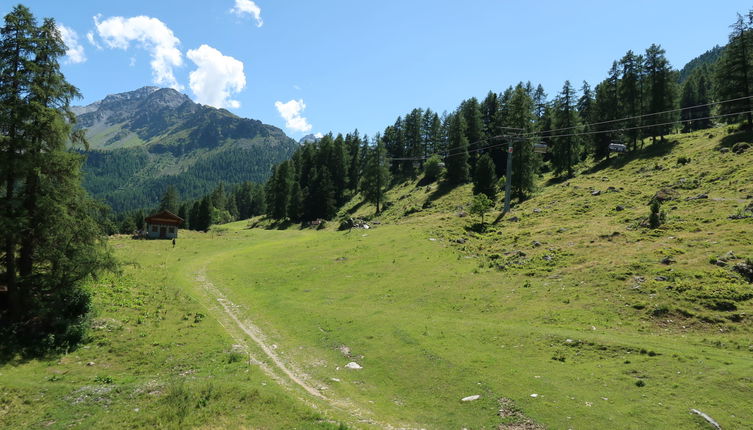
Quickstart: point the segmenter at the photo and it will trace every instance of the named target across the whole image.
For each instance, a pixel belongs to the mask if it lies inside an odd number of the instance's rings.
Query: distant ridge
[[[238,117],[229,111],[195,103],[188,96],[172,89],[147,86],[133,91],[109,95],[97,102],[72,108],[78,119],[77,128],[85,128],[90,147],[85,167],[84,185],[93,195],[106,201],[117,212],[155,205],[169,183],[175,185],[183,198],[194,198],[206,193],[220,182],[231,184],[247,181],[265,182],[273,165],[290,157],[298,144],[280,129],[256,120]]]

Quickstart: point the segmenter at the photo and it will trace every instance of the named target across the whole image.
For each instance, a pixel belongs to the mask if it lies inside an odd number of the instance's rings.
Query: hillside
[[[183,198],[194,198],[207,192],[220,182],[235,183],[249,180],[261,183],[267,178],[272,165],[288,158],[298,145],[278,128],[254,120],[237,117],[228,111],[194,103],[185,95],[168,88],[145,87],[135,91],[111,95],[102,100],[84,107],[75,107],[79,128],[85,128],[91,150],[87,152],[84,183],[88,191],[107,202],[117,211],[153,206],[169,184],[175,185]]]
[[[728,150],[746,136],[729,135],[726,127],[684,135],[596,165],[581,164],[576,177],[564,182],[541,176],[537,194],[482,230],[477,217],[466,215],[471,185],[449,190],[438,184],[404,183],[390,190],[388,209],[376,219],[373,206],[354,199],[340,215],[364,218],[372,228],[337,231],[337,221],[320,230],[247,228],[269,224],[261,219],[214,227],[210,233],[183,232],[175,250],[166,242],[111,238],[125,274],[91,284],[96,298],[95,327],[89,344],[62,357],[2,366],[0,425],[17,428],[49,425],[85,428],[96,421],[103,428],[165,426],[179,422],[182,427],[325,428],[343,420],[352,428],[464,428],[483,429],[628,428],[707,429],[709,424],[690,411],[695,408],[713,417],[724,428],[746,428],[752,420],[750,373],[753,296],[746,259],[753,257],[753,150]],[[643,225],[656,192],[665,199],[666,222],[655,230]],[[363,368],[352,371],[344,366],[352,361]]]

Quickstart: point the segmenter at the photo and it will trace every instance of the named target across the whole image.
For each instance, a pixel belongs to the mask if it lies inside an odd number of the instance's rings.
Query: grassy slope
[[[552,428],[595,428],[606,424],[620,428],[704,428],[705,423],[688,412],[697,407],[730,428],[753,422],[748,406],[753,394],[749,377],[751,323],[747,316],[753,308],[746,298],[752,287],[730,271],[710,264],[709,259],[729,252],[752,256],[751,221],[726,219],[750,202],[751,154],[717,153],[722,130],[678,137],[674,147],[652,147],[630,160],[619,159],[565,183],[545,187],[538,196],[514,208],[519,222],[503,221],[481,236],[466,229],[473,221],[454,215],[468,199],[468,188],[457,189],[435,201],[434,207],[415,213],[436,190],[410,185],[397,188],[391,196],[394,202],[377,229],[349,233],[281,233],[278,240],[254,237],[244,249],[230,250],[210,262],[209,276],[237,303],[243,303],[294,357],[293,361],[311,364],[305,369],[323,381],[342,373],[331,369],[348,361],[336,348],[348,345],[366,368],[330,388],[370,405],[388,422],[425,424],[431,427],[491,427],[499,423],[497,398],[510,397],[530,416]],[[648,230],[637,225],[648,215],[647,202],[659,188],[676,185],[681,199],[664,204],[669,220],[661,230]],[[717,299],[732,301],[737,311],[713,310]],[[468,405],[457,400],[471,394],[482,394],[482,400]],[[705,191],[711,199],[684,201]],[[679,155],[693,159],[688,165],[677,165]],[[355,214],[368,215],[373,208],[360,207]],[[669,266],[660,262],[666,255],[677,261]],[[453,242],[466,237],[465,245]]]
[[[308,403],[276,384],[255,365],[250,365],[248,356],[203,305],[190,297],[192,285],[183,274],[190,273],[200,256],[196,250],[200,248],[209,253],[222,247],[221,241],[207,241],[203,234],[187,233],[181,241],[182,246],[198,241],[201,246],[172,249],[168,241],[133,241],[127,238],[113,238],[112,242],[123,265],[124,275],[108,277],[91,286],[95,296],[95,311],[90,343],[68,354],[43,360],[17,361],[0,365],[0,428],[99,428],[337,428],[323,419]]]
[[[544,187],[536,197],[513,208],[519,222],[504,219],[481,235],[468,228],[477,220],[456,216],[469,199],[470,186],[449,191],[406,184],[390,192],[393,203],[376,228],[349,232],[245,229],[245,222],[229,225],[223,234],[187,234],[173,251],[167,243],[112,240],[125,263],[125,277],[101,281],[95,289],[99,325],[90,344],[68,355],[46,360],[0,366],[0,427],[64,426],[73,423],[84,429],[99,421],[105,426],[260,427],[276,428],[328,426],[299,399],[306,396],[289,382],[283,390],[258,368],[229,353],[240,337],[201,289],[195,275],[202,272],[263,330],[280,355],[301,370],[332,399],[347,399],[366,415],[388,424],[437,428],[492,428],[517,419],[498,417],[500,397],[511,399],[526,415],[551,428],[707,428],[689,409],[697,408],[711,415],[726,428],[743,428],[753,421],[750,361],[752,357],[749,286],[728,269],[709,264],[709,259],[730,252],[753,257],[752,219],[728,220],[750,201],[753,151],[742,155],[717,152],[722,130],[678,137],[675,148],[651,148],[631,160],[619,159],[567,182]],[[647,230],[637,225],[648,213],[647,201],[658,188],[677,184],[681,199],[664,204],[669,220],[661,230]],[[325,416],[363,426],[345,411],[309,400]],[[374,208],[354,202],[352,213],[367,217]],[[731,301],[737,311],[712,310],[718,300]],[[342,368],[350,360],[365,367],[353,372]],[[480,393],[479,401],[461,404],[459,398]],[[103,387],[113,389],[103,395],[80,396]],[[684,201],[704,191],[711,199]],[[677,165],[678,156],[691,157],[690,164]],[[669,266],[659,262],[667,255],[676,261]]]

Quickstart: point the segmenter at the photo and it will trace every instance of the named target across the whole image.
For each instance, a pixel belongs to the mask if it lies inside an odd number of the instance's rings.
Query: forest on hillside
[[[584,80],[577,89],[568,81],[551,97],[541,85],[521,82],[500,92],[489,91],[482,100],[472,97],[462,101],[454,111],[439,113],[429,108],[416,108],[401,116],[374,136],[361,135],[357,130],[344,134],[330,134],[301,146],[289,159],[275,165],[266,184],[220,184],[200,199],[181,202],[174,189],[163,191],[161,209],[172,208],[184,218],[190,229],[205,230],[212,224],[264,214],[277,221],[300,222],[333,218],[343,204],[360,193],[364,200],[384,207],[384,192],[395,183],[425,175],[424,180],[430,182],[441,178],[444,188],[474,182],[474,193],[487,195],[493,204],[499,189],[505,186],[508,147],[512,147],[511,195],[518,200],[526,199],[536,191],[538,176],[551,171],[558,179],[576,175],[576,165],[589,158],[598,161],[610,157],[610,145],[623,145],[626,151],[637,151],[647,144],[660,144],[668,134],[706,129],[720,123],[744,122],[746,130],[753,124],[750,91],[753,81],[753,12],[739,16],[731,27],[728,44],[705,52],[678,71],[667,61],[665,49],[655,43],[640,53],[630,50],[611,64],[604,79],[593,87]],[[143,222],[143,210],[123,214],[112,228],[128,229]],[[534,150],[536,145],[546,145],[548,151],[541,155]],[[167,200],[176,202],[166,206]]]

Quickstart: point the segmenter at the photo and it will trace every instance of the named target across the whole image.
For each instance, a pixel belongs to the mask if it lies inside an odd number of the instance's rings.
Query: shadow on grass
[[[355,213],[357,211],[366,203],[365,200],[362,199],[359,203],[356,204],[345,212],[350,215],[351,215]]]
[[[614,157],[602,160],[586,171],[587,174],[595,173],[607,168],[612,168],[619,169],[631,162],[642,159],[650,159],[664,156],[672,152],[673,148],[679,143],[675,140],[664,140],[649,144],[643,148],[638,150],[618,155]]]
[[[743,130],[723,137],[720,141],[719,147],[723,147],[730,148],[736,144],[740,142],[753,143],[753,131]]]
[[[442,197],[451,191],[457,186],[444,181],[439,183],[438,184],[437,189],[432,192],[428,197],[428,201],[434,201]]]

